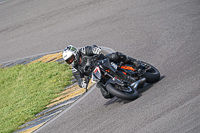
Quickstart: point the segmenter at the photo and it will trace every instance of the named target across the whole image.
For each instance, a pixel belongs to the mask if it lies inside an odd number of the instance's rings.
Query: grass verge
[[[60,64],[56,62],[48,63],[44,63],[38,62],[40,63],[35,63],[28,65],[19,65],[12,67],[8,68],[0,69],[0,117],[1,115],[0,122],[0,132],[5,133],[10,133],[17,130],[19,126],[30,120],[34,118],[35,115],[45,109],[48,104],[50,104],[50,101],[58,96],[58,94],[64,90],[64,88],[70,84],[72,74],[70,66],[64,64]]]

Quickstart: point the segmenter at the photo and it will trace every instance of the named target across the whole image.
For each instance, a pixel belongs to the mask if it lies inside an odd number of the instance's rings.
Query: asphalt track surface
[[[50,0],[46,1],[36,0],[0,0],[0,64],[4,62],[38,54],[60,50],[69,44],[73,44],[78,47],[82,46],[95,44],[111,48],[116,51],[120,51],[128,55],[150,63],[155,66],[160,70],[162,78],[158,83],[146,87],[141,94],[141,97],[134,101],[126,101],[115,98],[107,100],[102,97],[98,88],[95,88],[85,96],[82,100],[42,127],[36,132],[47,133],[63,132],[112,133],[148,133],[199,133],[200,129],[200,31],[200,0],[83,0]]]

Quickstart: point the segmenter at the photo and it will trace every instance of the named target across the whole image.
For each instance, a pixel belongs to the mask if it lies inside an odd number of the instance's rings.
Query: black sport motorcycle
[[[121,99],[128,100],[134,100],[139,97],[138,89],[143,87],[145,82],[146,83],[154,83],[160,80],[160,74],[158,70],[153,66],[147,63],[143,62],[141,62],[141,64],[139,68],[137,68],[131,65],[127,64],[123,64],[123,62],[118,63],[110,62],[109,58],[106,58],[102,60],[96,60],[94,72],[93,70],[92,74],[91,81],[99,84],[108,92],[114,97],[115,96]]]

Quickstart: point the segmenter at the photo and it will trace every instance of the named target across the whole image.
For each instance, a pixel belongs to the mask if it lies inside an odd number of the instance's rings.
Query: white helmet
[[[70,64],[75,60],[77,53],[77,48],[71,45],[69,45],[69,46],[65,48],[62,54],[63,55],[63,59],[69,64]]]

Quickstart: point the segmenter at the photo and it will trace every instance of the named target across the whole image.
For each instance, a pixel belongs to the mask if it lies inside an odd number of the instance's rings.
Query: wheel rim
[[[155,69],[151,67],[151,68],[146,71],[146,72],[151,73],[156,73],[156,70]]]

